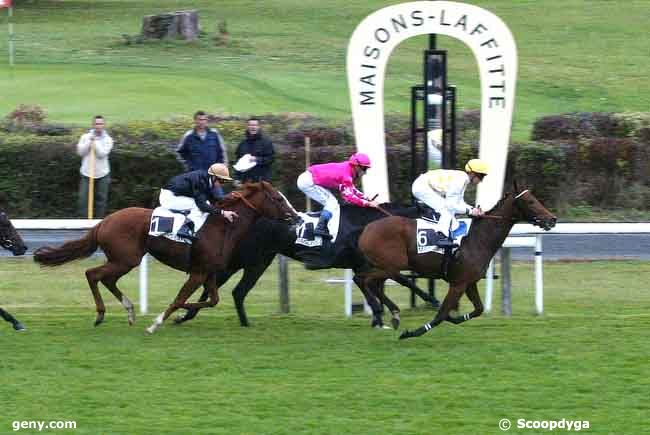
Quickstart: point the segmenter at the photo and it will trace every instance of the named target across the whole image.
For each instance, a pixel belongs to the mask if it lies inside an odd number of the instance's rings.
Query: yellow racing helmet
[[[230,176],[228,167],[224,164],[220,163],[216,163],[211,165],[208,170],[208,174],[209,174],[223,180],[231,181],[233,180]]]
[[[481,174],[486,175],[489,173],[489,166],[484,160],[478,159],[472,159],[467,162],[465,166],[465,172],[473,172],[477,174]]]

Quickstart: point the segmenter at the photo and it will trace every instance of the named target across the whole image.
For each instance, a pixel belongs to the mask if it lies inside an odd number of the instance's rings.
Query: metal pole
[[[511,296],[511,253],[510,248],[501,248],[501,265],[502,287],[502,314],[508,317],[512,315]]]
[[[280,311],[285,314],[290,312],[289,288],[288,269],[288,261],[286,257],[282,255],[279,255],[279,264],[280,286]]]
[[[486,283],[485,300],[485,304],[484,308],[486,313],[490,313],[492,308],[492,303],[494,283],[494,269],[495,265],[494,258],[489,263],[486,275]]]
[[[352,269],[344,269],[344,295],[345,303],[344,312],[347,317],[352,317]]]
[[[310,161],[310,140],[309,136],[304,138],[305,150],[305,169],[306,171],[311,164]],[[311,212],[311,200],[307,195],[306,197],[306,210],[307,212]]]
[[[139,275],[140,283],[139,281],[140,301],[140,314],[146,314],[148,310],[148,254],[145,254],[142,259],[140,265],[139,271]]]
[[[11,67],[15,66],[14,65],[14,35],[12,18],[13,16],[13,8],[11,5],[8,9],[8,17],[9,47],[9,62]]]
[[[94,136],[91,141],[90,148],[90,154],[89,177],[88,184],[87,207],[87,219],[93,219],[94,205],[94,193],[95,159],[95,141]]]
[[[543,268],[542,245],[542,238],[541,234],[536,236],[535,253],[535,278],[536,286],[535,301],[537,314],[539,315],[543,314]]]

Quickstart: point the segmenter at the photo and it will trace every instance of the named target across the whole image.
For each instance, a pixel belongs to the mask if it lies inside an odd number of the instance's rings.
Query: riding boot
[[[318,224],[314,230],[314,234],[321,237],[325,239],[331,239],[332,237],[327,227],[327,223],[331,218],[331,212],[327,211],[328,210],[323,210],[319,218]]]
[[[187,239],[193,242],[197,240],[198,240],[198,238],[194,233],[194,224],[191,220],[186,220],[182,227],[181,227],[177,233],[177,236],[183,238]]]

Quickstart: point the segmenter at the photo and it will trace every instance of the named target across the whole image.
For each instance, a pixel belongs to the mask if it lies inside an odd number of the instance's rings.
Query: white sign
[[[487,161],[491,169],[490,173],[479,186],[477,201],[484,209],[489,209],[501,198],[503,187],[514,103],[517,63],[516,47],[511,32],[499,17],[479,7],[467,4],[447,1],[416,1],[387,7],[372,13],[357,26],[350,40],[347,53],[347,71],[357,149],[369,155],[373,166],[363,178],[364,190],[379,194],[378,201],[389,201],[389,195],[385,143],[383,99],[384,93],[383,87],[386,65],[393,49],[404,40],[414,36],[434,33],[457,38],[467,44],[474,54],[478,64],[481,83],[481,128],[479,157]]]

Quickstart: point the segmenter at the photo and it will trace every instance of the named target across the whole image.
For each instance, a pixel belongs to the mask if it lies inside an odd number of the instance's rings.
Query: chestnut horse
[[[260,216],[288,219],[297,216],[286,199],[267,182],[244,184],[241,189],[228,195],[218,204],[221,208],[236,211],[240,217],[231,225],[222,216],[210,215],[198,233],[199,239],[191,245],[175,242],[163,237],[152,237],[148,235],[152,210],[141,208],[129,208],[118,211],[106,217],[82,239],[70,241],[57,248],[41,247],[34,252],[34,261],[46,266],[56,266],[75,260],[88,257],[100,247],[106,256],[106,264],[86,270],[87,280],[95,300],[97,313],[95,326],[104,320],[105,307],[98,288],[100,280],[127,310],[129,324],[133,324],[135,317],[133,305],[115,284],[121,277],[140,264],[142,258],[147,252],[168,266],[190,274],[175,299],[147,330],[151,334],[178,308],[200,308],[217,305],[219,299],[215,276],[217,272],[225,268],[236,245]],[[185,302],[200,285],[205,285],[210,295],[210,301],[195,303]]]
[[[490,261],[502,245],[514,224],[520,221],[526,221],[549,231],[555,224],[557,219],[527,189],[515,194],[508,194],[497,203],[485,216],[474,219],[468,234],[463,239],[445,274],[443,255],[434,253],[417,254],[416,241],[416,220],[400,217],[389,217],[370,223],[364,230],[359,239],[359,247],[372,266],[362,274],[367,288],[372,288],[372,282],[396,276],[401,270],[411,270],[424,277],[445,279],[450,285],[448,293],[434,319],[414,331],[407,330],[401,334],[400,339],[420,336],[445,320],[458,324],[482,314],[483,306],[477,288],[477,282],[484,277]],[[473,312],[457,317],[449,317],[450,311],[457,308],[459,300],[463,293],[467,294],[474,307]]]
[[[27,248],[23,240],[16,230],[7,216],[4,212],[0,212],[0,245],[5,249],[10,251],[13,255],[18,256],[22,255],[26,252]],[[25,327],[9,313],[0,308],[0,317],[13,325],[13,328],[17,331],[24,331]]]

